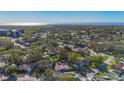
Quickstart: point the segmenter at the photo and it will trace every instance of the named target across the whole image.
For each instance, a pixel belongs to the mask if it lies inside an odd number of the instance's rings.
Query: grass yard
[[[110,70],[113,68],[113,65],[117,64],[116,60],[114,58],[108,65],[107,67],[109,71]]]
[[[15,73],[13,74],[17,77],[24,77],[26,75],[24,74],[19,74]]]
[[[108,58],[108,56],[104,55],[105,56],[101,56],[103,57],[103,61],[107,60]]]
[[[104,79],[103,78],[104,74],[100,72],[98,72],[95,76],[98,80],[103,81]]]
[[[2,36],[0,36],[0,40],[3,40],[5,38]]]

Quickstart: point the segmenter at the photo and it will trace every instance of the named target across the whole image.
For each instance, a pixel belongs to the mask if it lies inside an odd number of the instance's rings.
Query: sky
[[[27,23],[25,22],[32,23],[40,23],[51,24],[72,23],[86,23],[103,22],[109,22],[120,23],[124,23],[124,11],[24,11],[26,12],[22,11],[10,11],[2,12],[1,10],[0,15],[0,21],[1,25],[3,23]]]

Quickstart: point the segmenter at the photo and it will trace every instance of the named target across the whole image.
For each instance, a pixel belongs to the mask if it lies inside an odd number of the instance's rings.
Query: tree
[[[11,75],[16,72],[17,68],[15,64],[11,64],[13,65],[10,65],[5,68],[5,72],[9,75]]]
[[[43,59],[35,63],[35,67],[34,71],[36,72],[36,77],[39,78],[42,74],[43,73],[44,73],[46,69],[47,71],[47,66],[49,63],[49,61],[45,59]]]
[[[68,60],[69,64],[73,64],[75,62],[80,61],[81,57],[81,55],[74,52],[68,52],[67,57],[68,55]]]
[[[7,61],[8,62],[14,64],[12,63],[19,64],[20,62],[24,62],[22,60],[23,55],[24,57],[25,55],[24,51],[23,51],[19,49],[14,48],[16,49],[11,49],[7,51],[6,52],[4,55],[4,56]]]
[[[43,56],[42,49],[39,48],[39,47],[35,47],[31,49],[28,54],[29,54],[29,57],[31,61],[36,62],[40,60]]]
[[[90,56],[89,59],[90,65],[92,68],[96,68],[100,66],[101,65],[103,61],[103,57],[99,55],[97,56]]]
[[[47,80],[52,81],[56,80],[56,77],[53,76],[53,71],[51,70],[45,70],[44,75],[43,73],[45,80],[49,81]]]

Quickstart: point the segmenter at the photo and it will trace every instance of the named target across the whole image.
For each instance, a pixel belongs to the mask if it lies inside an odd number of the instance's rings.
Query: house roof
[[[13,29],[12,32],[18,32],[18,30],[17,29]]]
[[[116,69],[120,70],[124,69],[124,64],[120,63],[118,64],[117,64],[113,67]]]
[[[60,63],[56,63],[55,68],[55,70],[68,70],[69,68],[69,67],[66,63],[62,63],[58,62]]]
[[[54,55],[57,54],[53,51],[48,51],[48,55]]]
[[[31,70],[31,67],[25,64],[21,65],[17,68],[20,70]]]
[[[2,68],[7,64],[4,63],[0,63],[0,68]]]
[[[77,62],[73,65],[75,68],[79,68],[87,65],[88,63],[88,62],[84,60],[80,60],[82,61]]]

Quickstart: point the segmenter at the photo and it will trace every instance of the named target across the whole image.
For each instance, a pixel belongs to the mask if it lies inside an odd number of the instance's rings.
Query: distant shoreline
[[[83,26],[87,25],[91,25],[96,26],[94,25],[99,26],[105,26],[103,25],[108,26],[106,25],[111,26],[111,25],[118,26],[124,26],[124,23],[118,23],[106,22],[93,22],[89,23],[65,23],[53,24],[51,25],[85,25]]]
[[[10,24],[12,23],[0,24],[0,26],[42,26],[55,25],[72,25],[77,26],[75,25],[84,26],[124,26],[124,23],[118,23],[114,22],[116,23],[110,22],[93,22],[89,23],[54,23],[56,24],[52,23],[48,24],[44,23],[14,23]]]

